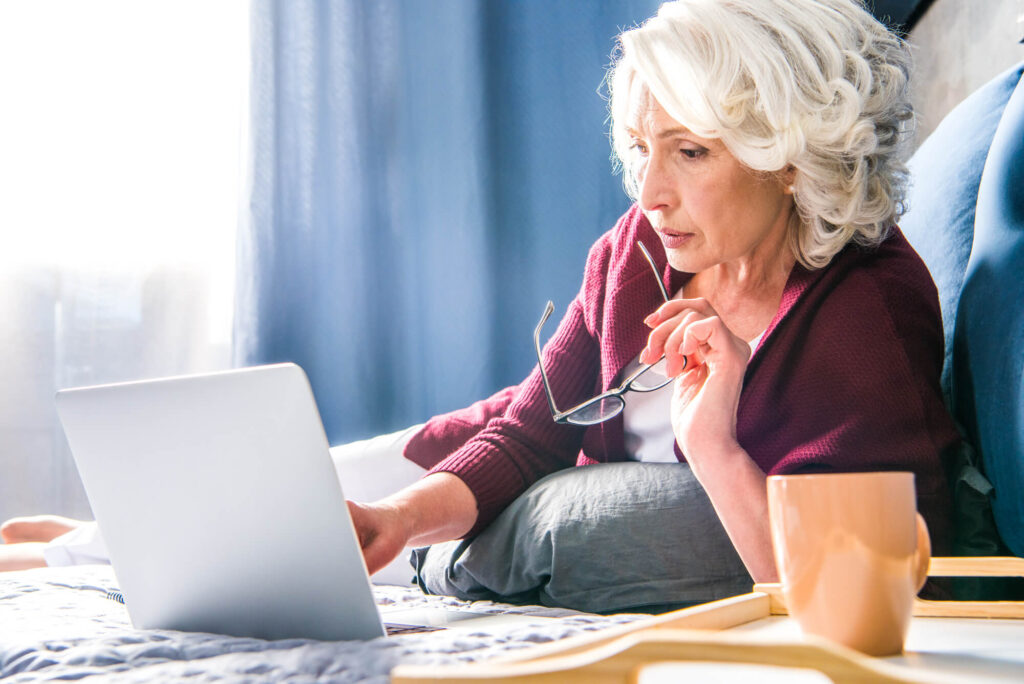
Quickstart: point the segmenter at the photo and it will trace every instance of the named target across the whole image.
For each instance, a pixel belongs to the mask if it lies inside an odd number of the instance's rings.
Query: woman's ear
[[[791,195],[795,194],[795,184],[796,169],[791,163],[778,172],[778,179],[783,188],[784,194]]]

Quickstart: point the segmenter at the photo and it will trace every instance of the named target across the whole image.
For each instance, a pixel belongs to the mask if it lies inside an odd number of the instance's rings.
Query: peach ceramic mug
[[[916,511],[914,476],[908,472],[868,472],[769,476],[767,485],[771,533],[776,562],[788,612],[795,618],[804,633],[824,637],[872,656],[901,654],[915,596],[926,581],[930,555],[930,540],[923,518]]]

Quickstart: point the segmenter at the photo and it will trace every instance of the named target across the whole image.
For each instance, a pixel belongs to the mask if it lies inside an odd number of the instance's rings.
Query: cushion
[[[951,397],[953,334],[956,323],[958,302],[974,235],[975,211],[980,180],[991,143],[1007,102],[1019,82],[1024,67],[1023,63],[1008,70],[968,97],[947,115],[910,160],[911,185],[907,198],[908,210],[899,223],[903,233],[927,265],[937,285],[944,324],[946,355],[942,379],[943,392],[949,405]]]
[[[425,591],[471,600],[500,600],[565,607],[592,612],[638,611],[657,612],[747,592],[753,583],[703,489],[687,464],[624,462],[569,468],[542,478],[505,509],[485,530],[472,540],[447,542],[413,552],[418,582]]]
[[[992,142],[979,187],[973,244],[958,305],[954,345],[952,388],[954,412],[973,438],[981,456],[985,472],[994,487],[993,505],[996,523],[1006,545],[1018,556],[1024,555],[1024,85],[1018,84],[1007,104]]]

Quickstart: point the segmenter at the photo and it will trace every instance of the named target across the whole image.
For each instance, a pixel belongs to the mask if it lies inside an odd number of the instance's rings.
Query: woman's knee
[[[591,611],[623,610],[643,605],[693,603],[749,590],[751,581],[702,488],[685,464],[616,463],[562,471],[542,479],[512,503],[488,528],[472,541],[435,549],[423,559],[429,567],[427,589],[469,598],[535,596],[539,602]]]

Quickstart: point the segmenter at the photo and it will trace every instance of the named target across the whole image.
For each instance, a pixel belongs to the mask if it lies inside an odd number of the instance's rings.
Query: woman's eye
[[[648,151],[647,147],[644,143],[637,141],[633,141],[630,147],[631,150],[638,153],[642,155],[646,155]]]
[[[702,149],[680,148],[680,153],[688,159],[697,159],[705,154],[706,150]]]

